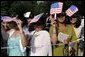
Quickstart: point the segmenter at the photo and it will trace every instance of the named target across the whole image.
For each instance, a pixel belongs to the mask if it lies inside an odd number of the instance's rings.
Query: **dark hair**
[[[63,23],[66,24],[64,25],[70,24],[69,18],[70,17],[65,15],[67,14],[63,12],[57,15],[58,17],[65,16],[65,19]]]
[[[9,27],[10,29],[14,29],[18,30],[18,26],[16,22],[15,21],[11,21],[10,23],[9,21]]]
[[[59,14],[58,13],[57,17],[66,16],[66,13],[63,12]]]
[[[70,24],[70,17],[68,16],[66,16],[64,22],[66,24]]]
[[[75,26],[74,27],[78,28],[81,24],[81,19],[79,18],[78,17],[76,23],[75,21]]]
[[[40,22],[36,22],[35,25],[36,26],[42,26],[44,25]]]
[[[34,23],[34,27],[42,27],[42,29],[44,29],[44,25],[42,21],[40,20]]]
[[[78,14],[74,14],[71,18],[72,19],[73,18],[77,18],[77,22],[76,20],[75,25],[74,27],[78,28],[81,24],[81,20],[79,15]]]
[[[67,26],[65,25],[70,24],[70,21],[68,16],[63,15],[61,16],[65,16],[65,19],[62,23],[66,24],[64,25]],[[58,21],[57,20],[57,22],[58,22]]]

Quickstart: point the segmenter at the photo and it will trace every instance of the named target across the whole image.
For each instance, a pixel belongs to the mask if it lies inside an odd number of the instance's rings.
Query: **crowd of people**
[[[43,18],[40,18],[37,22],[31,23],[29,22],[33,19],[31,18],[30,17],[25,20],[27,20],[27,24],[23,26],[24,21],[21,20],[21,19],[13,17],[11,17],[11,21],[5,22],[2,20],[1,21],[1,33],[2,39],[1,41],[2,45],[1,50],[2,56],[83,56],[84,54],[84,22],[83,20],[85,19],[79,18],[81,17],[76,14],[74,14],[74,15],[70,17],[66,16],[66,15],[63,11],[62,13],[57,15],[56,19],[54,19],[54,15],[49,15],[47,18],[43,19],[47,21],[46,22],[42,22]],[[60,40],[59,40],[62,35],[61,36],[61,32],[63,34],[65,34],[69,36],[66,38],[64,37]],[[5,47],[7,48],[4,48]]]

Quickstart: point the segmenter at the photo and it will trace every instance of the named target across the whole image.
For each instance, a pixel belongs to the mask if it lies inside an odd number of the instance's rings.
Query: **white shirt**
[[[84,19],[81,20],[81,25],[77,28],[74,27],[74,30],[78,39],[80,36],[81,30],[83,26],[84,28]]]
[[[25,26],[24,25],[23,30],[25,34],[25,35],[29,35],[30,31],[29,33],[29,27]]]
[[[81,22],[81,26],[84,27],[84,19],[82,19]]]
[[[44,30],[38,32],[32,31],[30,35],[31,35],[32,38],[30,43],[32,47],[31,48],[30,52],[30,56],[52,56],[52,54],[51,41],[50,36],[48,32]]]
[[[74,27],[74,30],[77,37],[78,39],[80,36],[82,26],[80,26],[77,28]]]

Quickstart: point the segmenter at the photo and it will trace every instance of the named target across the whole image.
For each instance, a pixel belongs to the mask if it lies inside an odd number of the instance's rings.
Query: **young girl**
[[[9,26],[10,30],[8,33],[9,33],[8,43],[7,41],[8,45],[9,48],[7,50],[8,54],[7,52],[8,56],[26,56],[26,52],[25,51],[27,44],[27,39],[24,35],[23,31],[22,30],[22,25],[21,27],[22,24],[20,20],[16,21],[17,22],[13,21],[9,22]]]

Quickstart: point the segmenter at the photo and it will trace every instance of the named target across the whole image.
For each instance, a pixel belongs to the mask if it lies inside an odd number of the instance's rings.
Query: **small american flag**
[[[51,4],[50,14],[54,14],[57,13],[58,14],[62,12],[63,3],[62,2],[59,2]]]
[[[74,5],[71,6],[71,7],[66,10],[66,14],[71,17],[72,15],[78,11],[78,8]]]
[[[37,22],[44,13],[41,13],[35,16],[34,17],[31,21],[30,23]]]

